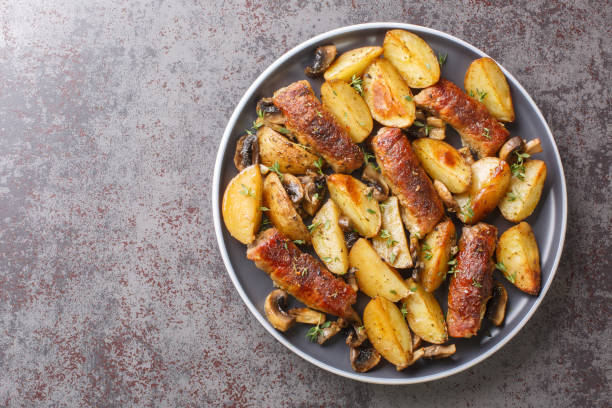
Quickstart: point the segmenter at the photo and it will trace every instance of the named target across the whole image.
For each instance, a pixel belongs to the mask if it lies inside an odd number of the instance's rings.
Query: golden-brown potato
[[[540,292],[541,277],[539,251],[537,243],[531,227],[526,222],[522,222],[506,230],[500,237],[496,252],[498,267],[506,278],[519,289],[529,294],[536,295]]]
[[[411,292],[407,297],[402,300],[403,308],[406,312],[406,318],[411,330],[425,341],[435,344],[441,344],[447,341],[448,337],[446,324],[443,313],[436,299],[432,293],[425,291],[423,287],[412,279],[408,279],[407,282]]]
[[[283,173],[300,174],[305,174],[308,169],[318,171],[314,163],[320,158],[309,151],[309,147],[304,147],[292,142],[267,126],[262,126],[257,133],[259,148],[259,156],[262,164],[271,167],[278,163],[278,170]]]
[[[366,237],[371,237],[376,235],[380,229],[381,221],[380,209],[377,201],[371,198],[367,197],[367,186],[360,181],[349,175],[341,174],[338,173],[327,176],[327,185],[331,197],[341,210],[350,220],[358,233]]]
[[[471,179],[471,168],[460,153],[453,147],[447,143],[442,141],[429,138],[422,138],[412,141],[413,150],[428,175],[433,179],[441,182],[453,193],[463,193],[468,189]]]
[[[230,234],[239,241],[244,244],[250,244],[255,238],[255,236],[260,227],[262,213],[261,209],[263,184],[259,165],[251,165],[243,170],[230,181],[224,193],[222,203],[222,213],[224,222]]]
[[[386,60],[379,58],[372,63],[365,72],[363,80],[363,95],[366,102],[374,119],[385,126],[401,128],[411,126],[415,118],[415,104],[413,100],[411,91],[392,64]]]
[[[292,240],[302,240],[308,243],[311,243],[310,235],[300,216],[293,205],[278,175],[274,172],[270,172],[265,179],[263,186],[263,205],[269,209],[267,215],[274,226],[283,234],[288,238]]]
[[[348,251],[345,241],[343,232],[338,223],[341,212],[332,200],[328,200],[321,208],[313,219],[311,224],[315,226],[311,232],[312,242],[315,251],[331,272],[340,275],[346,273],[348,266]]]
[[[522,180],[514,174],[511,179],[507,193],[498,205],[503,217],[512,222],[519,222],[525,219],[531,215],[535,209],[540,199],[542,190],[546,179],[547,169],[545,162],[538,160],[528,160],[523,165],[525,170],[524,175]]]
[[[420,279],[425,291],[432,292],[439,287],[444,280],[449,269],[448,263],[451,259],[451,253],[452,247],[456,245],[456,230],[453,222],[449,219],[443,219],[425,238],[421,247],[419,258],[420,263],[423,265],[420,274]]]
[[[435,84],[440,79],[440,67],[436,56],[433,51],[425,41],[418,36],[405,30],[395,29],[387,32],[383,43],[384,57],[390,61],[397,69],[406,83],[413,88],[424,88]]]
[[[346,52],[340,55],[324,73],[324,79],[329,82],[333,79],[338,79],[344,81],[349,82],[354,75],[360,75],[368,66],[375,59],[382,54],[383,50],[382,47],[374,46],[368,46],[355,49]]]
[[[509,86],[503,73],[495,61],[488,57],[484,57],[473,61],[466,72],[464,82],[464,86],[466,93],[481,101],[487,108],[493,117],[500,121],[507,122],[513,122],[515,115]]]
[[[397,306],[386,299],[381,297],[376,297],[369,302],[364,310],[363,321],[368,338],[377,351],[386,359],[397,367],[398,369],[402,369],[409,365],[412,355],[412,337],[407,324]]]
[[[373,126],[372,118],[368,107],[357,91],[346,82],[339,80],[332,80],[321,85],[321,99],[326,108],[332,113],[340,125],[345,128],[354,143],[359,143],[366,139],[372,130]]]
[[[381,296],[393,302],[398,301],[408,295],[409,291],[406,284],[398,272],[383,261],[380,258],[369,242],[365,238],[360,238],[353,246],[349,254],[349,262],[350,266],[356,268],[355,275],[359,289],[367,295],[371,297]]]
[[[382,216],[382,224],[378,235],[372,238],[372,244],[377,253],[387,262],[396,268],[407,268],[412,267],[413,263],[409,249],[400,212],[399,203],[397,197],[391,196],[384,202],[380,204]]]
[[[463,222],[467,224],[474,224],[480,221],[494,209],[506,193],[510,183],[511,175],[510,168],[506,162],[496,157],[485,157],[475,162],[471,167],[472,173],[470,186],[467,192],[456,195],[455,198],[461,210],[457,214],[458,218]]]

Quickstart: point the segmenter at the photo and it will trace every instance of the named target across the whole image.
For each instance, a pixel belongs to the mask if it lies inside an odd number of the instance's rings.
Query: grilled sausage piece
[[[325,159],[336,173],[350,173],[363,165],[363,154],[359,147],[353,142],[345,130],[338,124],[333,116],[316,97],[308,81],[302,80],[280,89],[275,92],[273,98],[274,105],[278,107],[286,118],[286,126],[296,137],[300,143],[312,148]]]
[[[496,247],[497,227],[484,223],[479,223],[470,227],[464,227],[459,244],[459,251],[454,273],[451,279],[448,294],[448,307],[447,322],[449,335],[453,337],[463,337],[468,338],[476,335],[481,326],[481,322],[485,312],[487,302],[492,295],[494,263],[492,259]]]
[[[377,134],[372,140],[372,147],[383,176],[393,192],[398,198],[402,207],[402,217],[411,234],[417,234],[422,237],[433,229],[444,214],[444,207],[431,181],[420,164],[411,147],[410,143],[399,128],[381,128]]]
[[[509,131],[500,123],[490,115],[485,105],[465,94],[459,87],[447,80],[441,79],[438,83],[421,91],[414,99],[416,105],[433,112],[443,120],[451,125],[460,135],[464,144],[477,153],[478,158],[494,156],[509,137]]]
[[[260,233],[258,237],[249,247],[247,251],[247,258],[255,262],[256,266],[266,272],[277,285],[311,308],[327,313],[352,320],[356,315],[352,307],[356,300],[356,293],[350,286],[327,270],[322,264],[309,254],[301,252],[293,242],[284,236],[275,227]]]

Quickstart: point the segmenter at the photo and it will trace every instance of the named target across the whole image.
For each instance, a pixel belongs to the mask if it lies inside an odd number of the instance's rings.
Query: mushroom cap
[[[310,77],[316,77],[322,75],[335,59],[337,54],[337,50],[335,45],[331,44],[318,47],[315,51],[314,57],[312,65],[306,67],[304,71],[305,74]]]
[[[523,153],[525,150],[525,143],[521,137],[515,136],[506,141],[499,151],[498,156],[501,159],[505,161],[510,165],[515,163],[518,157],[515,153]]]
[[[381,359],[381,354],[373,347],[369,341],[365,341],[361,346],[357,347],[350,347],[350,359],[352,368],[357,372],[366,372],[377,366]]]
[[[284,332],[294,325],[295,322],[295,318],[289,315],[284,309],[288,295],[284,290],[276,289],[267,296],[265,301],[264,308],[265,313],[268,320],[276,329]]]
[[[380,174],[370,162],[365,167],[362,174],[362,178],[371,189],[372,197],[377,201],[383,201],[387,199],[389,195],[389,187],[383,177],[381,173]]]

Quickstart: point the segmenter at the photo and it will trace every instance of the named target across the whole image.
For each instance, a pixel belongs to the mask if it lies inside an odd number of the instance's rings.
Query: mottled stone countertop
[[[154,1],[0,0],[0,407],[43,406],[223,406],[542,407],[610,407],[612,374],[611,277],[612,231],[610,77],[612,41],[610,1],[468,1],[452,2],[355,0],[323,1],[158,0]],[[225,271],[214,235],[211,213],[211,180],[216,150],[225,125],[238,100],[259,73],[285,51],[312,36],[341,26],[370,21],[410,22],[445,31],[471,43],[498,59],[525,87],[543,111],[557,141],[568,181],[569,215],[565,249],[555,281],[537,313],[511,342],[484,362],[460,374],[436,382],[412,386],[383,386],[363,384],[332,375],[300,359],[267,334],[242,303]]]

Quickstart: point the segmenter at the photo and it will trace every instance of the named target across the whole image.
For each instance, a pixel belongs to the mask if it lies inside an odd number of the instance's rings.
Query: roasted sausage
[[[490,115],[484,104],[468,96],[459,87],[447,80],[442,79],[434,85],[424,89],[413,98],[418,106],[433,112],[443,120],[452,126],[460,135],[464,144],[477,153],[478,158],[494,156],[509,137],[509,132],[503,125]]]
[[[411,233],[423,237],[432,230],[444,214],[444,207],[431,181],[420,164],[411,147],[410,143],[399,128],[381,128],[377,134],[372,140],[372,147],[383,176],[392,190],[393,194],[397,196],[402,208],[402,217],[406,226]]]
[[[363,154],[359,147],[353,142],[345,129],[338,124],[333,116],[322,104],[315,95],[308,81],[302,80],[280,89],[275,92],[273,98],[274,105],[279,108],[286,118],[285,126],[295,135],[299,142],[314,149],[332,168],[336,173],[350,173],[363,165]]]
[[[277,285],[311,308],[337,316],[352,320],[358,319],[352,306],[356,301],[356,292],[343,280],[336,277],[324,267],[324,265],[309,254],[301,252],[293,242],[281,234],[278,230],[272,228],[260,233],[256,240],[248,247],[247,258],[255,262],[256,266],[266,272]]]
[[[495,251],[497,235],[497,227],[484,223],[479,223],[473,226],[464,226],[459,245],[459,249],[455,271],[451,279],[448,294],[448,307],[447,322],[449,335],[453,337],[462,337],[469,338],[478,333],[486,308],[486,304],[492,295],[494,263],[492,258]]]

